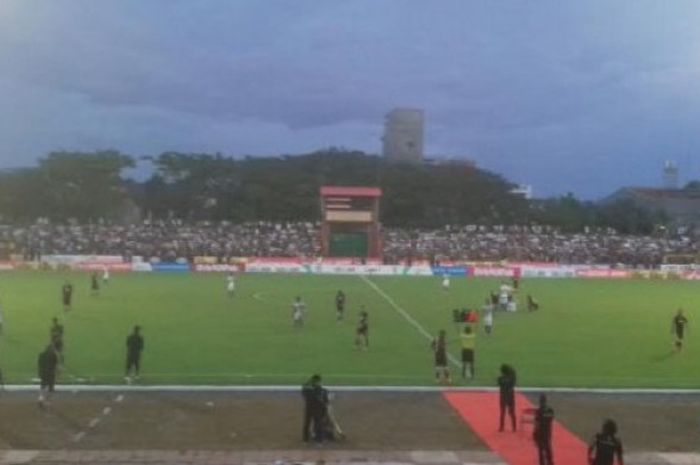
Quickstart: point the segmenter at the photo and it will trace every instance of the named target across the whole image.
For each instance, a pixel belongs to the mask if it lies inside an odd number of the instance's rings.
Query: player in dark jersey
[[[360,313],[360,319],[357,326],[356,331],[356,337],[355,342],[358,350],[362,349],[367,350],[369,345],[369,338],[368,333],[369,329],[368,318],[368,312],[363,309]]]
[[[553,465],[553,460],[551,443],[552,439],[552,425],[554,417],[554,412],[552,408],[547,405],[546,395],[541,394],[539,398],[539,407],[536,412],[534,425],[533,438],[536,444],[538,451],[539,465]]]
[[[140,326],[135,326],[131,335],[128,336],[126,341],[127,353],[126,363],[125,380],[130,384],[132,380],[132,370],[134,373],[134,379],[138,379],[140,374],[140,362],[141,354],[144,348],[144,339],[140,333]]]
[[[91,295],[95,296],[99,295],[99,291],[100,289],[99,284],[98,275],[96,271],[94,271],[91,276]]]
[[[50,394],[54,392],[58,362],[58,356],[52,345],[48,345],[39,355],[37,360],[38,370],[38,376],[40,380],[40,391],[38,399],[39,407],[44,408],[48,403]]]
[[[602,431],[595,436],[588,449],[588,457],[590,465],[613,465],[615,457],[617,457],[619,465],[623,465],[623,449],[621,441],[616,437],[617,431],[617,425],[613,420],[607,419],[603,424]]]
[[[50,330],[50,344],[53,348],[58,357],[58,362],[62,364],[64,360],[63,352],[64,348],[64,326],[59,323],[58,319],[54,316]]]
[[[682,309],[679,309],[677,313],[674,317],[672,321],[672,332],[675,336],[675,347],[676,351],[680,352],[682,350],[685,328],[688,323],[687,319],[684,315]]]
[[[451,378],[448,363],[446,333],[444,330],[440,330],[437,339],[432,340],[431,347],[434,353],[435,373],[435,378],[437,383],[443,382],[449,384],[451,383]]]
[[[343,291],[339,290],[336,295],[335,300],[336,309],[337,317],[337,321],[342,321],[344,317],[344,313],[346,297]]]
[[[71,310],[73,290],[73,285],[67,281],[62,287],[62,300],[64,311],[68,311]]]
[[[504,431],[504,421],[507,412],[511,420],[512,431],[516,431],[515,398],[516,373],[513,367],[503,363],[500,368],[501,375],[497,381],[499,388],[500,412],[499,430],[500,432]]]

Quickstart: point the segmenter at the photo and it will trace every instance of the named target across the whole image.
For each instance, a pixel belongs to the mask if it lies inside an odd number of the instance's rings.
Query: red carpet
[[[445,392],[444,397],[476,434],[492,450],[496,453],[510,465],[538,465],[537,449],[532,438],[533,424],[526,424],[521,430],[514,433],[510,431],[510,424],[509,419],[506,415],[506,432],[498,432],[499,420],[499,398],[497,392],[476,392],[472,393],[458,392]],[[553,460],[556,465],[587,465],[587,444],[580,439],[555,420],[553,427]],[[516,394],[516,418],[520,429],[520,414],[523,409],[535,407],[524,395]],[[556,414],[556,405],[552,405],[554,409]]]

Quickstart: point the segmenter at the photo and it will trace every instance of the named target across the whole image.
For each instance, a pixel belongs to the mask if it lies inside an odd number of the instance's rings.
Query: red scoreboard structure
[[[320,192],[322,218],[321,233],[322,255],[329,257],[379,258],[381,254],[381,248],[379,214],[379,203],[382,193],[381,189],[374,187],[356,187],[322,186]]]

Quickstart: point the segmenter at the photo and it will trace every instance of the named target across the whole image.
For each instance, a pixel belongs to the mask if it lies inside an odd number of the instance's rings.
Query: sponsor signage
[[[240,271],[240,266],[233,264],[200,264],[202,263],[193,265],[193,271],[198,272],[236,272]]]
[[[189,265],[175,262],[163,262],[151,264],[152,270],[156,272],[188,272],[190,269]]]

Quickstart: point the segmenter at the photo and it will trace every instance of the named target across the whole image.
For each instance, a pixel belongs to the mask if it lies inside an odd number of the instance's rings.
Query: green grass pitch
[[[433,385],[432,358],[428,340],[359,276],[242,275],[234,299],[228,298],[223,274],[115,274],[97,297],[90,295],[88,273],[17,272],[0,274],[0,301],[4,309],[5,323],[0,342],[0,362],[6,383],[28,383],[36,374],[36,355],[47,344],[51,317],[58,316],[66,323],[64,383],[81,378],[93,383],[122,383],[126,337],[135,323],[142,326],[146,344],[141,384],[298,384],[313,372],[321,373],[328,384],[377,385]],[[525,279],[518,300],[531,292],[540,302],[543,309],[530,315],[521,308],[516,314],[496,313],[494,335],[477,334],[477,379],[466,382],[454,375],[456,385],[493,385],[500,363],[511,363],[518,369],[520,386],[700,388],[700,334],[696,334],[700,283],[675,281]],[[371,277],[372,281],[431,334],[445,328],[450,336],[450,353],[459,358],[457,331],[451,320],[452,307],[480,306],[488,292],[500,284],[496,279],[453,278],[450,292],[442,291],[438,277]],[[690,322],[683,354],[672,354],[671,319],[677,307],[684,307]],[[370,312],[370,351],[354,350],[354,329],[361,304]],[[296,331],[291,325],[291,303],[296,295],[303,297],[309,309],[305,328]],[[64,317],[59,289],[67,277],[75,286],[73,311]],[[347,293],[347,320],[338,324],[335,319],[334,296],[339,288]]]

